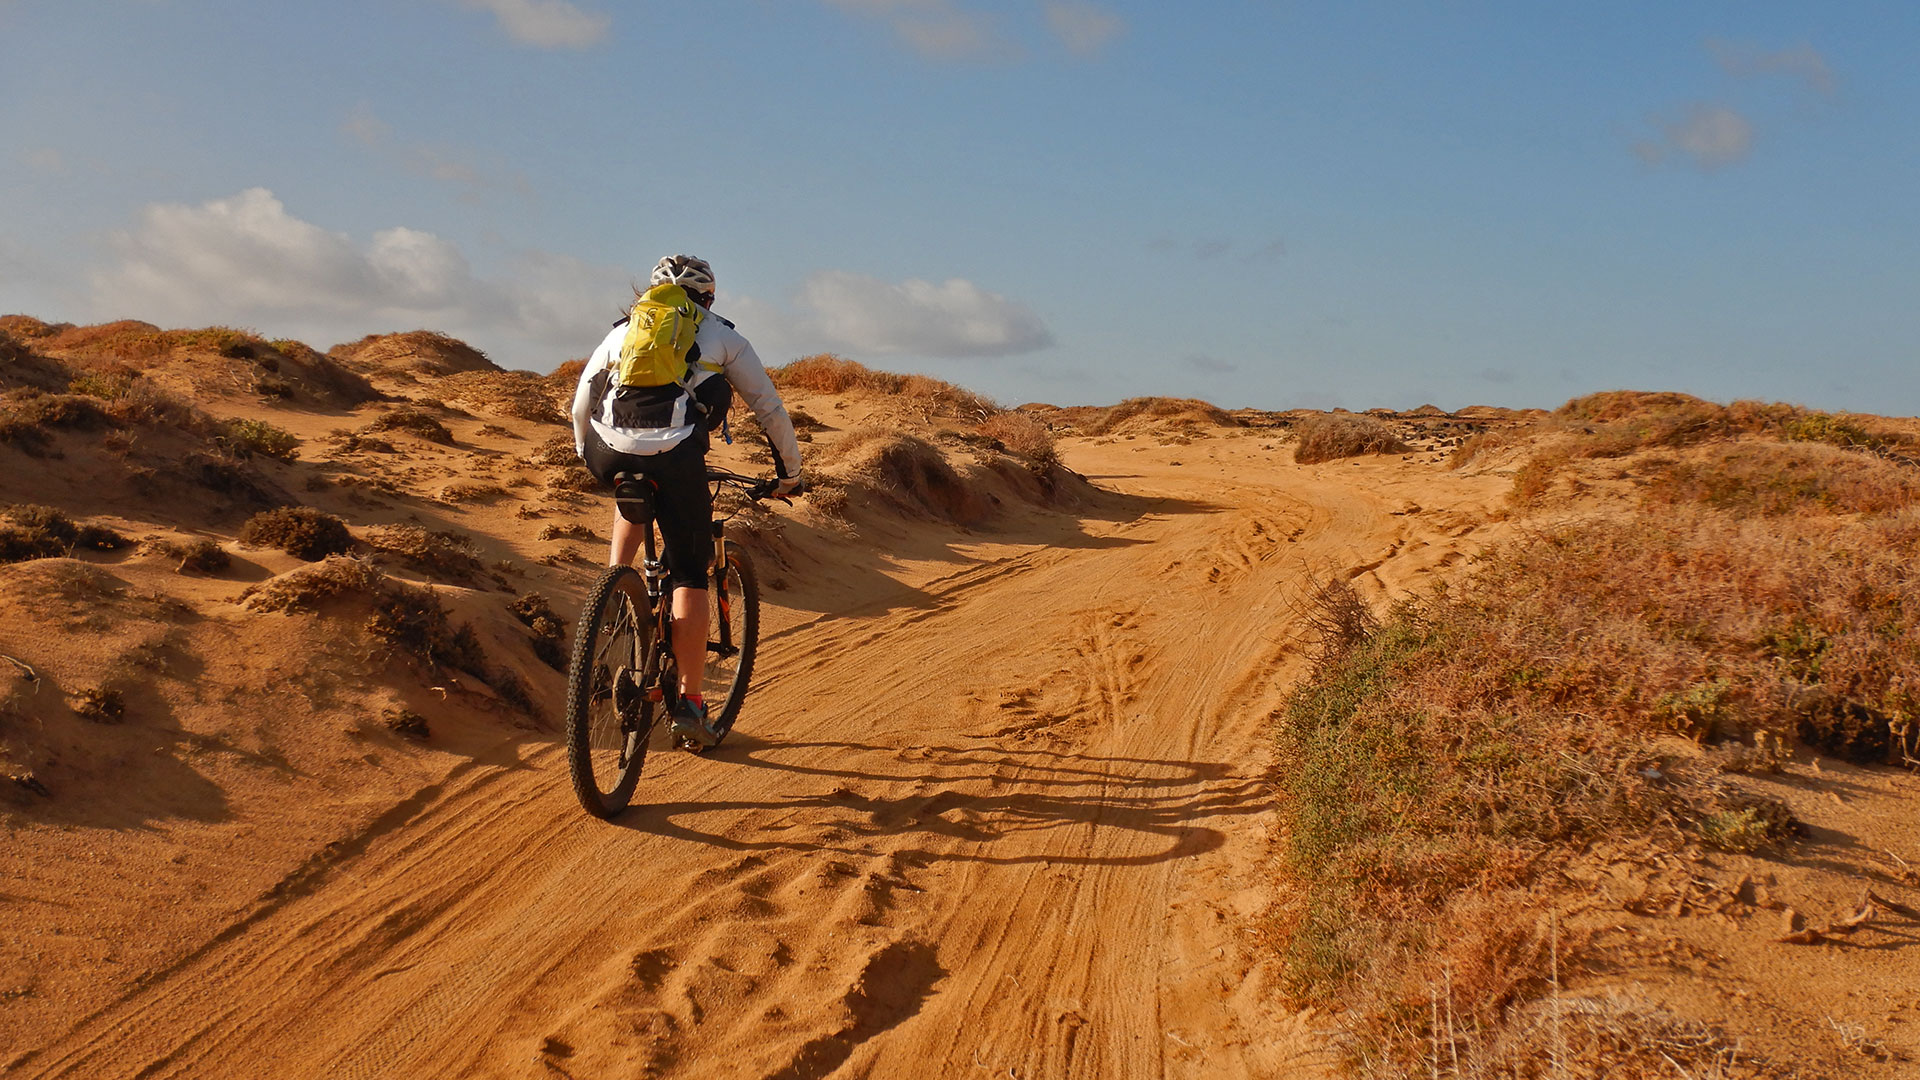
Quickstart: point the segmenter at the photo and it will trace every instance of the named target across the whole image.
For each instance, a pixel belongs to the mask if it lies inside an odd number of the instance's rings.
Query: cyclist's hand
[[[771,493],[774,497],[786,499],[804,493],[805,489],[804,479],[801,475],[797,474],[792,476],[781,478],[775,483]]]

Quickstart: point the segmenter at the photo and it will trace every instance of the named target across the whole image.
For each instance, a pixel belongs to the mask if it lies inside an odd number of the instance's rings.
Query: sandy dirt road
[[[574,804],[556,743],[517,741],[463,764],[297,874],[241,921],[208,929],[204,947],[20,1060],[9,1074],[22,1077],[1139,1077],[1316,1075],[1324,1058],[1311,1021],[1272,1008],[1260,946],[1246,930],[1264,904],[1271,786],[1265,730],[1301,648],[1296,608],[1310,570],[1350,574],[1373,590],[1397,592],[1481,544],[1498,484],[1383,460],[1308,470],[1239,438],[1177,447],[1069,446],[1068,461],[1114,495],[1077,518],[1046,515],[954,552],[944,566],[894,567],[895,586],[830,617],[771,608],[754,692],[734,738],[715,755],[651,760],[635,808],[613,823],[588,819]]]

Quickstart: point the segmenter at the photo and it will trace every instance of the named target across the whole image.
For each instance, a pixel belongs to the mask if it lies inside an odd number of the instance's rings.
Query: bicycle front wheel
[[[648,678],[659,663],[659,649],[648,614],[642,580],[633,567],[611,567],[594,585],[578,620],[569,675],[566,722],[568,756],[573,785],[582,807],[595,816],[609,818],[624,810],[632,797],[646,753],[647,737],[657,716],[657,705],[647,699]]]
[[[714,566],[709,594],[710,622],[706,676],[715,689],[719,704],[714,726],[722,737],[731,730],[749,687],[758,635],[759,603],[757,577],[746,551],[729,546],[725,564]]]

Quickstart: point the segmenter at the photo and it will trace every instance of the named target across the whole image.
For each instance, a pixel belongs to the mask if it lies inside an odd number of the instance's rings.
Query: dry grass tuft
[[[69,556],[76,549],[115,550],[127,545],[127,539],[109,528],[75,522],[58,509],[32,504],[19,504],[0,509],[0,564]]]
[[[539,467],[557,467],[576,466],[580,464],[580,459],[574,448],[573,436],[571,432],[552,435],[534,449],[524,460],[527,465]]]
[[[430,738],[431,732],[426,719],[413,711],[398,707],[390,707],[382,713],[382,724],[390,731],[408,738],[423,740]]]
[[[1183,422],[1189,426],[1238,427],[1243,426],[1237,418],[1207,402],[1196,399],[1161,397],[1140,397],[1125,400],[1107,410],[1092,421],[1087,430],[1089,435],[1101,435],[1113,432],[1128,421],[1140,418],[1164,422]]]
[[[450,431],[436,418],[422,409],[405,407],[395,409],[377,418],[363,428],[363,432],[395,432],[408,434],[442,445],[454,445],[454,439]]]
[[[1719,444],[1691,458],[1646,461],[1652,472],[1646,492],[1649,502],[1665,505],[1693,503],[1744,513],[1780,514],[1806,509],[1843,513],[1883,514],[1913,505],[1920,496],[1920,472],[1883,459],[1842,449],[1837,445],[1811,442],[1783,443],[1757,440]]]
[[[276,548],[305,561],[314,562],[352,550],[354,540],[346,525],[340,518],[309,507],[282,507],[261,512],[248,519],[241,529],[239,542],[252,547]]]
[[[543,483],[548,490],[591,494],[606,491],[605,486],[576,458],[571,458],[568,462],[549,471]],[[569,454],[571,454],[571,444],[569,443]]]
[[[1412,449],[1395,434],[1391,428],[1374,417],[1357,414],[1331,414],[1311,417],[1301,422],[1296,428],[1299,438],[1294,460],[1301,464],[1316,464],[1339,459],[1370,454],[1402,454]]]
[[[175,573],[190,572],[208,574],[219,574],[230,568],[232,560],[230,554],[212,539],[202,538],[182,544],[163,541],[152,544],[153,550],[177,561]]]
[[[888,428],[866,427],[849,433],[820,456],[827,491],[837,484],[849,503],[865,497],[877,497],[915,516],[930,516],[963,525],[983,519],[991,510],[991,501],[982,490],[956,472],[937,448],[918,438]]]
[[[375,596],[384,589],[388,579],[369,561],[344,556],[330,556],[313,566],[301,568],[247,588],[241,595],[241,602],[250,610],[260,612],[305,613],[315,612],[329,602],[346,598]]]
[[[474,409],[524,420],[555,425],[567,422],[555,390],[549,380],[525,371],[471,371],[445,376],[436,387],[449,401]]]
[[[453,626],[434,591],[392,580],[366,561],[335,555],[313,566],[302,568],[246,589],[240,600],[251,610],[259,612],[314,613],[330,603],[359,600],[372,606],[363,629],[387,645],[436,667],[463,670],[484,678],[489,674],[484,652],[470,625]]]
[[[1053,435],[1045,422],[1027,412],[1007,411],[990,417],[977,427],[978,433],[990,439],[1002,449],[1020,459],[1034,472],[1043,476],[1051,473],[1060,463]]]
[[[441,501],[453,503],[491,503],[510,497],[510,493],[503,487],[497,484],[472,481],[456,481],[442,488],[437,497]]]
[[[118,724],[125,720],[125,706],[124,695],[118,690],[103,688],[85,688],[76,693],[71,704],[73,712],[83,720],[100,724]]]
[[[536,592],[529,592],[518,598],[513,607],[514,615],[531,631],[533,651],[542,662],[557,671],[566,672],[569,660],[565,638],[565,624],[553,610],[545,596]]]
[[[592,542],[605,542],[593,530],[586,526],[576,523],[544,525],[537,535],[537,539],[545,541],[565,539]]]
[[[794,360],[769,372],[778,386],[833,395],[858,395],[895,397],[926,419],[943,416],[979,423],[1003,411],[988,398],[946,382],[921,375],[903,375],[873,370],[857,362],[831,354],[818,354]]]
[[[418,374],[445,376],[465,372],[500,370],[480,351],[459,340],[443,334],[423,330],[383,335],[370,335],[355,342],[335,346],[327,355],[356,368],[391,374]]]
[[[241,418],[229,421],[225,424],[221,441],[233,452],[242,458],[256,454],[285,462],[292,462],[298,460],[300,440],[289,432],[270,423],[254,419]]]
[[[482,575],[484,568],[478,557],[478,549],[470,537],[451,531],[429,530],[419,525],[401,523],[370,527],[364,531],[366,543],[376,551],[397,556],[430,575],[449,581],[470,582]]]

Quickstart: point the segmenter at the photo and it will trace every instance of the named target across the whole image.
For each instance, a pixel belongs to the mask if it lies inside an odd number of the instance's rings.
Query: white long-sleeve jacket
[[[710,313],[702,321],[695,339],[700,358],[689,373],[689,385],[696,388],[708,378],[724,376],[739,397],[746,402],[769,439],[775,454],[777,476],[799,476],[802,462],[794,428],[777,390],[752,346],[731,322]],[[662,427],[621,427],[615,420],[612,394],[607,391],[627,331],[624,319],[612,329],[591,356],[581,374],[572,405],[576,452],[584,452],[589,429],[614,451],[644,456],[670,450],[696,430],[697,417],[690,416],[683,396]]]

